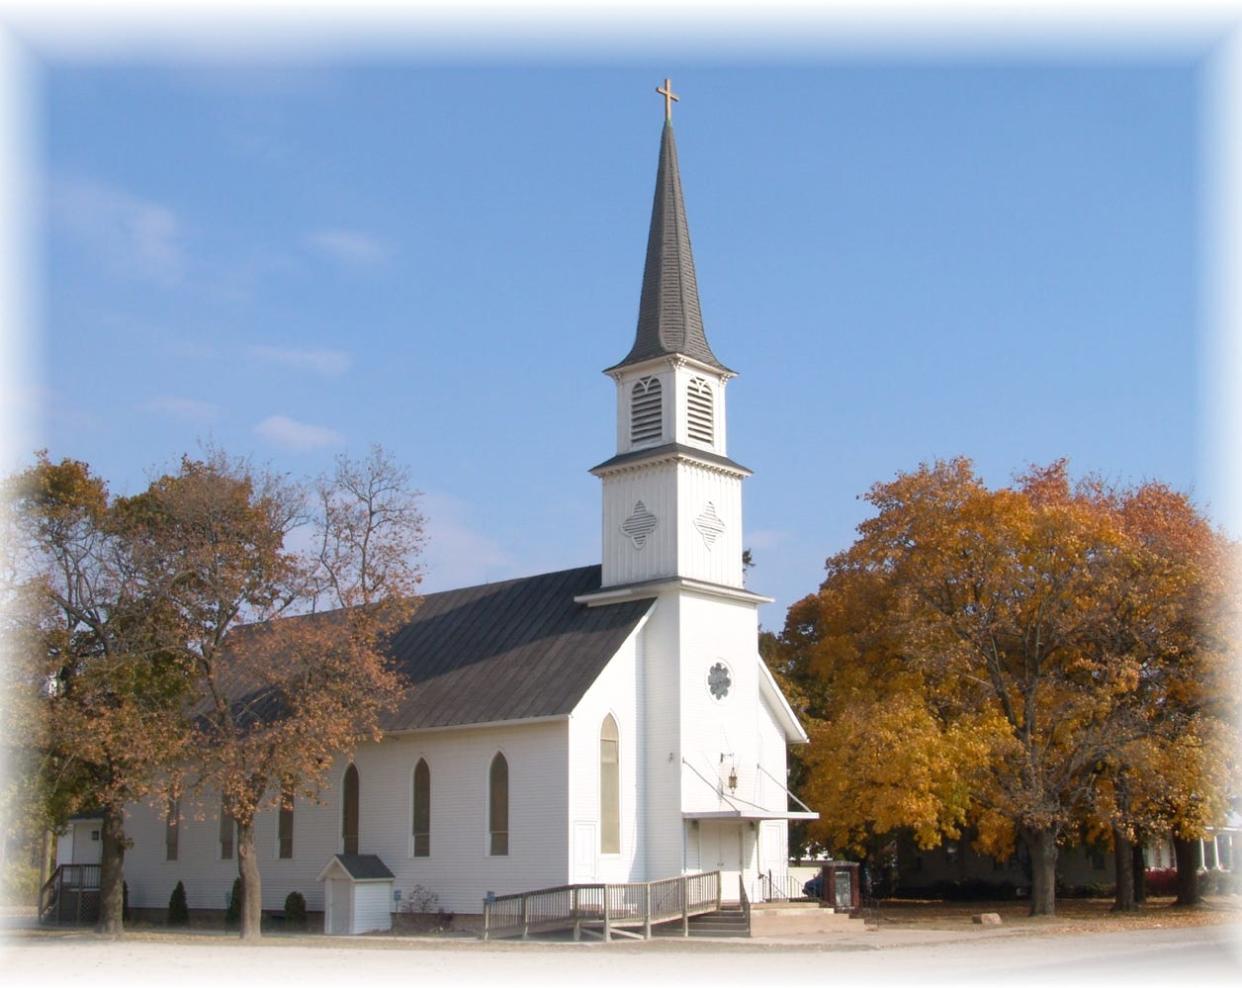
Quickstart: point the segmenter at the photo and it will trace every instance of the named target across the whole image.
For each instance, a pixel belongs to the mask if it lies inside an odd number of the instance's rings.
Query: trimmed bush
[[[287,895],[284,905],[284,913],[285,923],[288,928],[299,929],[304,929],[307,924],[306,905],[305,900],[301,893],[294,891]]]
[[[179,880],[173,891],[169,901],[166,921],[168,926],[189,926],[189,917],[186,893],[183,883]]]
[[[225,917],[226,927],[234,927],[240,925],[241,907],[241,881],[239,877],[234,880]]]
[[[1146,888],[1148,896],[1177,896],[1177,872],[1175,868],[1167,869],[1149,869],[1146,873]]]

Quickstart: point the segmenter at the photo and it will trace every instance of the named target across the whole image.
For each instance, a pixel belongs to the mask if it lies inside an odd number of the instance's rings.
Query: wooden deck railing
[[[572,929],[576,941],[585,933],[599,936],[606,942],[616,935],[638,938],[650,937],[652,924],[681,919],[683,936],[688,934],[690,916],[719,910],[721,901],[720,872],[708,872],[642,883],[596,884],[573,884],[484,899],[482,939],[520,935],[523,939],[533,933]]]
[[[99,904],[100,878],[100,864],[66,864],[58,866],[52,875],[39,891],[38,915],[40,922],[71,923],[93,922],[97,915]]]

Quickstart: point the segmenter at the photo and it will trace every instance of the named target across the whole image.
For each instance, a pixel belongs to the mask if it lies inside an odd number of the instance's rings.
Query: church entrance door
[[[703,820],[700,825],[700,866],[703,871],[719,870],[721,874],[721,899],[727,902],[737,902],[739,898],[739,881],[742,864],[742,827],[740,823]]]

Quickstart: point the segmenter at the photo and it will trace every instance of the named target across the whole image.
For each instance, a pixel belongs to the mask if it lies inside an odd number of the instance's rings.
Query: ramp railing
[[[651,937],[651,925],[681,919],[683,935],[689,935],[689,917],[719,910],[721,900],[720,873],[715,871],[640,883],[586,883],[560,886],[487,898],[483,904],[482,940],[519,935],[524,939],[533,933],[572,930],[575,941],[585,933],[609,941],[615,935],[641,939]]]

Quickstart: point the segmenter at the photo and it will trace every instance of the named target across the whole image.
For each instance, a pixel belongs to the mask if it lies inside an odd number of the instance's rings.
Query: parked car
[[[809,898],[818,899],[823,899],[823,873],[821,872],[803,884],[803,894]]]

